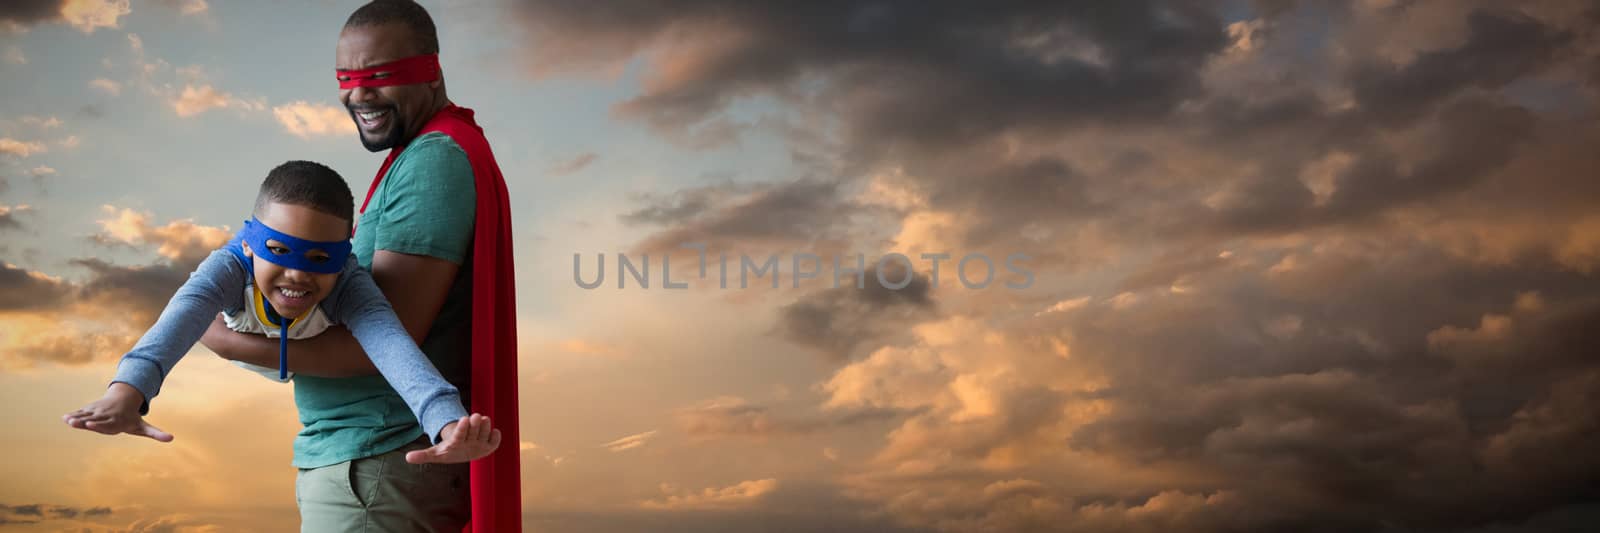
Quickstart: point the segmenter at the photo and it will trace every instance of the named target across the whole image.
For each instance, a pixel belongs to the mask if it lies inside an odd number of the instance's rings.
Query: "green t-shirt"
[[[469,400],[471,273],[470,255],[475,213],[475,183],[470,163],[461,147],[443,133],[431,133],[416,138],[396,158],[359,219],[352,250],[363,267],[370,269],[374,253],[379,250],[441,258],[461,266],[439,313],[420,348],[446,379],[460,390],[462,401]],[[347,378],[319,378],[299,374],[294,378],[295,398],[303,428],[294,441],[294,465],[301,468],[315,468],[392,451],[418,438],[423,432],[406,404],[381,375]]]

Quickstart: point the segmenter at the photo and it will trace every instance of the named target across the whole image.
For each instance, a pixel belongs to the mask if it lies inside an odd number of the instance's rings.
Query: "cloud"
[[[44,21],[53,20],[60,16],[63,5],[63,0],[21,0],[7,3],[0,10],[0,21],[21,25],[29,25]]]
[[[1089,303],[1091,297],[1084,296],[1070,299],[1062,300],[1035,314],[1035,317],[1049,313],[1067,312],[1082,308]]]
[[[678,427],[684,434],[701,438],[715,438],[734,437],[764,440],[774,437],[788,437],[830,430],[844,429],[868,423],[892,421],[915,413],[896,409],[837,409],[815,414],[788,414],[776,412],[769,407],[751,403],[740,397],[724,396],[708,400],[696,406],[677,410],[674,414]]]
[[[86,33],[91,33],[100,28],[119,28],[119,18],[130,13],[131,9],[128,0],[67,0],[61,5],[59,14],[69,25]]]
[[[209,9],[209,5],[207,0],[164,0],[163,4],[174,5],[179,9],[181,15],[198,15],[206,13]]]
[[[640,447],[646,444],[657,434],[657,430],[649,431],[620,438],[600,445],[601,447],[613,452],[620,452]]]
[[[234,98],[231,94],[219,91],[208,84],[197,87],[193,85],[185,85],[183,92],[170,102],[179,117],[190,117],[204,112],[211,109],[234,107],[251,107],[248,103]]]
[[[19,141],[8,137],[0,138],[0,154],[7,154],[19,157],[27,157],[37,153],[47,152],[48,148],[43,143],[24,141]]]
[[[763,183],[704,184],[634,197],[620,219],[640,233],[639,248],[659,250],[698,240],[733,251],[827,247],[868,251],[1029,251],[1044,265],[1031,291],[926,291],[923,295],[817,290],[721,309],[729,321],[772,316],[776,338],[735,350],[784,354],[784,342],[824,353],[829,364],[745,358],[710,375],[776,377],[797,392],[778,401],[721,397],[667,412],[694,447],[663,446],[653,431],[606,443],[616,472],[652,470],[690,489],[608,485],[628,512],[566,513],[556,501],[539,517],[573,530],[758,530],[778,522],[806,530],[842,530],[866,515],[892,526],[928,531],[1488,531],[1581,529],[1593,523],[1595,417],[1596,272],[1600,272],[1594,115],[1593,16],[1555,4],[1258,2],[1229,7],[1133,2],[1022,7],[956,4],[710,2],[675,6],[526,2],[508,6],[517,23],[536,27],[526,57],[541,75],[640,66],[642,84],[612,114],[677,143],[737,142],[744,136],[775,134],[796,170]],[[103,278],[117,303],[151,305],[127,286],[176,279],[107,264],[80,263],[84,281],[62,282],[69,292]],[[74,315],[35,308],[9,313],[0,339],[58,327]],[[848,499],[804,514],[789,504],[808,478]],[[736,507],[709,503],[759,492],[743,480],[783,482]],[[769,391],[770,383],[745,380],[710,395]],[[555,479],[547,492],[583,491],[585,482]],[[17,281],[69,308],[83,302]]]
[[[888,288],[879,282],[879,264],[868,267],[863,288],[857,289],[849,275],[840,286],[812,292],[780,308],[776,332],[790,342],[813,349],[835,362],[852,360],[881,347],[904,339],[909,327],[937,317],[937,306],[931,296],[930,277],[926,274],[906,271],[901,263],[891,261],[882,278],[895,283],[911,275],[909,285],[897,290]]]
[[[4,62],[17,65],[24,65],[28,64],[28,59],[22,50],[15,46],[7,46],[4,51],[3,56]]]
[[[578,172],[587,167],[599,159],[599,155],[592,152],[586,152],[568,160],[564,161],[550,167],[546,172],[553,176],[563,176],[572,174]]]
[[[13,505],[0,504],[0,515],[7,513],[15,516],[30,517],[41,520],[52,519],[72,519],[81,516],[104,516],[112,514],[112,509],[105,507],[82,507],[63,505],[35,504]],[[5,516],[0,516],[0,520],[4,520]]]
[[[335,106],[320,104],[311,104],[304,101],[297,101],[289,104],[273,107],[273,114],[289,133],[304,139],[320,136],[353,134],[356,130],[347,110]]]
[[[20,118],[20,122],[26,125],[37,127],[43,129],[50,129],[62,126],[62,121],[53,116],[49,117],[39,117],[29,115]]]
[[[849,240],[853,226],[851,216],[866,216],[872,209],[839,200],[838,184],[821,181],[802,180],[793,182],[755,185],[726,184],[691,188],[668,195],[646,195],[639,197],[643,206],[619,216],[625,224],[666,226],[663,230],[653,233],[635,247],[642,253],[691,253],[679,247],[689,243],[705,243],[709,254],[727,252],[731,259],[747,253],[756,261],[758,252],[804,249],[823,255],[844,251],[840,244]]]
[[[704,2],[685,7],[532,1],[509,7],[526,33],[525,61],[533,75],[609,74],[642,64],[640,89],[611,113],[675,143],[775,132],[791,151],[794,179],[769,183],[700,185],[638,197],[620,221],[649,231],[637,248],[661,252],[694,241],[729,250],[811,247],[1029,251],[1050,271],[1026,293],[937,292],[937,315],[905,302],[875,308],[858,293],[810,292],[779,312],[780,336],[833,355],[839,366],[817,386],[822,410],[876,409],[900,412],[872,454],[839,481],[848,493],[907,526],[946,531],[1291,531],[1490,530],[1583,516],[1565,510],[1593,499],[1594,461],[1568,459],[1593,446],[1595,419],[1575,407],[1589,400],[1597,369],[1590,357],[1600,257],[1594,173],[1595,9],[1589,4],[1256,2],[1240,10],[1154,3],[1015,5]],[[778,435],[808,418],[768,406],[724,399],[675,413],[684,432],[699,436]]]
[[[115,81],[103,78],[98,78],[89,82],[89,86],[112,96],[116,96],[120,95],[121,89],[121,84]]]
[[[29,170],[29,173],[35,177],[40,177],[57,174],[57,171],[53,168],[41,165]]]
[[[174,514],[153,518],[141,519],[131,524],[125,529],[117,530],[117,533],[220,533],[225,530],[221,526],[189,515],[179,514]]]
[[[0,274],[0,284],[5,285],[5,297],[0,299],[0,313],[9,313],[0,345],[0,366],[28,368],[42,362],[75,365],[104,361],[124,353],[153,321],[201,260],[230,236],[227,229],[200,225],[188,220],[175,220],[156,226],[148,213],[102,206],[101,232],[91,238],[96,243],[142,249],[147,247],[161,260],[145,265],[119,265],[95,258],[72,259],[68,264],[86,270],[89,276],[77,283],[53,276],[8,264]]]
[[[25,205],[13,206],[8,206],[0,205],[0,231],[22,229],[23,227],[17,216],[31,210],[29,206]]]
[[[662,484],[661,491],[666,494],[661,498],[642,501],[640,506],[650,509],[679,510],[715,510],[739,508],[754,505],[779,487],[778,479],[765,479],[744,481],[731,486],[719,488],[707,488],[698,492],[690,491],[681,491],[669,484]]]
[[[155,245],[157,254],[164,258],[181,264],[196,265],[207,255],[227,241],[233,235],[227,226],[217,227],[200,225],[189,219],[174,220],[159,226],[152,224],[152,214],[103,204],[100,211],[107,217],[96,221],[102,231],[94,236],[95,242],[132,246]]]

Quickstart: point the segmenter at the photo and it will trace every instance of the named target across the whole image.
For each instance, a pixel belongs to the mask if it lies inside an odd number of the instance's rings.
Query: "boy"
[[[486,417],[466,414],[456,388],[445,381],[417,347],[370,276],[350,253],[353,198],[343,179],[331,169],[313,162],[291,161],[274,168],[260,187],[253,217],[227,245],[208,256],[175,295],[154,325],[122,359],[115,378],[101,399],[63,417],[69,425],[106,434],[129,433],[167,442],[173,437],[142,420],[167,373],[200,338],[220,310],[226,313],[228,326],[242,332],[277,333],[283,344],[277,378],[288,380],[286,339],[313,336],[335,323],[347,326],[382,374],[409,406],[434,447],[408,454],[407,462],[461,463],[486,456],[498,447],[501,436]]]

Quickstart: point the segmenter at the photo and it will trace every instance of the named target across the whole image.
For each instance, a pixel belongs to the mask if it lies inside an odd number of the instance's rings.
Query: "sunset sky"
[[[509,184],[515,229],[522,440],[523,500],[528,531],[1153,532],[1294,531],[1511,533],[1600,522],[1600,167],[1600,4],[1578,1],[1445,0],[1102,2],[430,0],[450,99],[477,111]],[[170,444],[70,430],[59,416],[98,397],[120,358],[202,257],[239,228],[268,169],[290,158],[324,162],[364,193],[383,156],[361,149],[332,75],[336,34],[358,2],[25,0],[0,3],[0,400],[7,407],[0,447],[0,528],[9,531],[286,531],[297,527],[290,443],[298,427],[290,389],[229,365],[198,346],[174,372],[147,419],[178,437]],[[891,251],[913,258],[914,280],[901,291],[878,287],[870,264]],[[957,282],[954,261],[970,253],[995,258],[996,282],[978,290]],[[761,260],[779,255],[781,284],[738,288],[739,255]],[[691,241],[730,257],[728,289],[699,276]],[[650,258],[650,287],[617,287],[617,253]],[[833,285],[831,260],[868,263],[866,289]],[[793,285],[790,259],[804,253],[824,258],[819,278]],[[574,253],[589,280],[604,252],[607,284],[589,291],[574,282]],[[1016,252],[1036,279],[1025,289],[999,262]],[[667,252],[685,291],[661,287],[661,256]],[[936,288],[926,253],[946,253]]]

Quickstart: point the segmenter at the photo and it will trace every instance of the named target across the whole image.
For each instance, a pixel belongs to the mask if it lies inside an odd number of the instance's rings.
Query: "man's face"
[[[362,87],[340,90],[340,100],[350,112],[364,147],[374,152],[392,148],[410,140],[420,131],[434,105],[440,81],[372,88]],[[419,54],[416,40],[407,26],[400,22],[378,25],[350,27],[342,31],[337,45],[336,70],[358,70],[372,67]]]
[[[252,258],[252,270],[257,288],[281,316],[297,319],[329,295],[338,278],[338,273],[325,274],[303,271],[279,265],[257,257],[263,255],[301,254],[313,261],[331,261],[330,255],[324,250],[292,250],[286,244],[270,238],[265,243],[266,250],[254,250],[246,243],[244,247],[246,254]],[[269,201],[255,217],[268,227],[299,239],[323,242],[342,241],[350,236],[350,221],[305,206]]]

